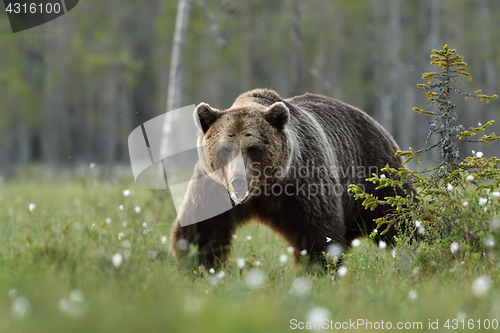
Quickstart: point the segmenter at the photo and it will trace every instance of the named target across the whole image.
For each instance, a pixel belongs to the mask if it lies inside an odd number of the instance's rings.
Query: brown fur
[[[373,219],[385,215],[383,210],[367,211],[347,191],[349,184],[362,184],[366,191],[383,197],[396,194],[388,188],[376,192],[373,184],[364,181],[373,172],[377,172],[387,164],[396,168],[401,167],[401,159],[393,156],[399,148],[390,135],[373,119],[357,108],[324,96],[308,94],[284,100],[274,91],[258,89],[240,95],[229,110],[218,111],[205,104],[200,104],[195,112],[195,120],[200,128],[199,143],[200,162],[196,166],[186,199],[179,215],[188,214],[195,209],[207,209],[202,191],[208,186],[224,185],[230,191],[229,183],[231,177],[226,170],[220,179],[198,178],[226,165],[228,160],[221,157],[220,151],[227,142],[240,148],[245,162],[245,169],[250,195],[244,202],[235,205],[231,210],[202,222],[183,227],[176,221],[172,236],[173,250],[179,260],[188,266],[201,264],[209,268],[224,260],[230,252],[232,235],[238,227],[251,220],[257,221],[270,227],[287,240],[294,249],[296,261],[300,251],[306,250],[312,260],[320,260],[322,251],[328,251],[328,246],[335,242],[347,249],[352,239],[361,236],[366,230],[369,234],[375,227]],[[186,252],[175,247],[181,238],[198,247],[198,261],[190,262],[186,256]],[[344,190],[312,195],[306,189],[315,184]],[[269,190],[274,186],[286,188],[294,195],[276,194]],[[214,143],[223,143],[209,151],[208,147]],[[300,174],[299,170],[309,170],[307,175]],[[321,170],[337,170],[337,172],[321,172]]]

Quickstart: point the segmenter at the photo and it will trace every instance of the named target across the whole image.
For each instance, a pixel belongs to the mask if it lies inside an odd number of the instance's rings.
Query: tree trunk
[[[252,16],[251,1],[242,1],[241,4],[241,41],[242,45],[241,52],[241,91],[247,91],[253,88],[252,85],[252,24],[253,17]]]
[[[293,0],[292,3],[291,28],[292,50],[291,64],[292,74],[292,95],[298,95],[303,93],[302,88],[302,62],[301,51],[302,47],[300,19],[300,0]]]
[[[492,94],[494,91],[494,80],[496,76],[494,60],[494,53],[493,48],[494,42],[491,37],[490,26],[491,28],[490,0],[479,0],[479,12],[481,25],[480,29],[481,33],[482,45],[483,51],[481,55],[482,74],[479,78],[479,85],[486,94]],[[484,119],[488,120],[496,117],[498,111],[493,108],[486,107],[487,112]]]
[[[190,7],[190,0],[179,0],[177,12],[174,36],[174,42],[172,50],[167,99],[167,111],[175,110],[180,107],[182,95],[182,86],[183,62],[186,40],[186,34],[189,21]]]
[[[105,176],[109,179],[113,178],[117,152],[117,134],[118,112],[118,106],[121,100],[119,91],[120,89],[120,64],[118,58],[117,36],[119,35],[120,27],[119,17],[110,21],[108,49],[108,52],[113,55],[111,62],[107,66],[103,81],[104,85],[101,96],[102,100],[101,105],[103,109],[104,117],[102,118],[104,131],[102,134],[103,144],[102,151],[104,154],[103,159],[105,163]],[[115,1],[108,1],[109,13],[115,13],[119,7]]]
[[[375,81],[375,94],[377,101],[377,105],[374,116],[389,133],[394,134],[393,117],[393,105],[397,97],[399,91],[398,86],[398,57],[397,50],[400,40],[398,32],[399,22],[399,5],[392,0],[389,2],[378,0],[371,0],[371,6],[374,17],[375,31],[375,35],[373,48],[375,55],[374,75]]]

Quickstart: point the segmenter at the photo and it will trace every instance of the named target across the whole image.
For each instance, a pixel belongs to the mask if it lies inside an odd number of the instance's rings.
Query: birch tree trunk
[[[375,116],[386,130],[390,133],[394,135],[394,111],[396,107],[398,98],[402,98],[400,92],[400,85],[401,75],[405,75],[401,71],[402,66],[398,52],[401,43],[400,24],[400,4],[395,0],[386,1],[376,0],[372,0],[371,2],[376,30],[373,48],[375,52],[375,67],[374,71],[375,81],[375,94],[378,101],[378,106],[375,112]]]
[[[167,111],[175,110],[180,107],[182,95],[182,86],[183,62],[186,40],[186,35],[189,19],[191,0],[179,0],[177,11],[173,45],[172,50],[167,97]]]
[[[301,52],[302,47],[300,19],[300,0],[293,0],[292,3],[291,28],[292,50],[291,64],[292,74],[292,95],[297,95],[302,94],[302,61]]]
[[[241,88],[242,92],[250,90],[252,86],[252,19],[253,21],[251,2],[249,1],[241,1],[241,20],[242,24],[241,31],[241,41],[242,45],[241,54]]]

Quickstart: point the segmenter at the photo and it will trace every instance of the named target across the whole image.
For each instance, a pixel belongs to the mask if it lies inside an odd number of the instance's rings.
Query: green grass
[[[472,318],[475,328],[466,331],[477,331],[477,320],[490,319],[500,320],[500,295],[498,258],[485,264],[475,265],[468,262],[451,262],[449,266],[417,271],[409,258],[397,254],[394,258],[389,249],[381,250],[373,242],[365,241],[347,255],[344,264],[349,271],[343,277],[309,273],[302,267],[293,265],[286,243],[267,229],[253,225],[240,229],[234,242],[234,251],[224,270],[225,276],[215,283],[208,272],[201,276],[179,273],[167,243],[162,242],[163,235],[169,238],[174,212],[165,193],[140,189],[129,183],[108,184],[84,181],[64,182],[17,181],[0,184],[0,332],[278,332],[290,330],[290,320],[306,321],[311,310],[316,307],[327,308],[334,323],[361,319],[373,322],[422,322],[425,332],[429,322],[439,320],[439,331],[448,331],[443,326],[447,320],[465,316],[465,327]],[[485,295],[478,297],[472,293],[471,284],[480,275],[487,275],[494,283]],[[257,265],[267,280],[259,288],[251,289],[246,282],[247,273]],[[21,297],[28,299],[30,312],[24,316],[16,316],[13,306]],[[302,295],[293,290],[293,284],[299,277],[309,282],[310,288]],[[124,255],[123,262],[117,269],[110,259],[117,253]],[[82,292],[83,300],[72,301],[70,295],[76,291]],[[246,266],[242,271],[237,267],[236,258],[245,258]],[[278,258],[284,253],[289,257],[283,264]],[[127,198],[123,194],[126,188],[133,192]],[[28,208],[33,202],[37,207],[32,213]],[[138,215],[134,210],[135,206],[142,208]],[[359,331],[372,331],[360,325]],[[417,298],[407,297],[411,291]]]

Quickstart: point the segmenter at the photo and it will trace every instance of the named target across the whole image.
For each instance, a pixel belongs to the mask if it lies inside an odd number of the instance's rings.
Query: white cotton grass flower
[[[467,181],[473,181],[474,180],[474,176],[470,175],[469,174],[466,178]]]
[[[74,290],[70,292],[69,298],[65,298],[61,299],[58,303],[58,307],[60,311],[72,317],[77,318],[82,317],[85,313],[85,305],[84,301],[85,299],[83,293],[79,290]]]
[[[312,285],[310,280],[304,277],[299,277],[294,280],[291,287],[291,293],[299,295],[303,295],[307,294],[310,290]]]
[[[342,246],[338,244],[334,243],[330,245],[327,248],[328,257],[331,259],[336,258],[341,258],[342,255],[344,250]]]
[[[462,203],[463,207],[466,207],[470,204],[466,201],[465,201]]]
[[[161,239],[162,244],[166,244],[167,242],[167,237],[166,236],[162,236]]]
[[[378,229],[375,229],[374,228],[373,233],[377,234],[378,233]]]
[[[128,197],[131,193],[132,192],[128,189],[127,189],[123,191],[123,195],[126,197]]]
[[[498,198],[499,196],[500,198],[500,192],[496,191],[494,193],[493,191],[490,195]]]
[[[256,289],[261,287],[265,284],[267,279],[266,276],[262,270],[260,269],[254,268],[256,269],[251,269],[246,275],[245,277],[245,281],[248,287],[252,289]]]
[[[124,237],[124,233],[122,232],[121,231],[118,235],[119,240],[123,239],[121,238]]]
[[[484,241],[485,247],[490,248],[494,247],[495,245],[495,241],[494,237],[490,236],[492,235],[487,235],[484,239]]]
[[[326,237],[326,242],[328,243],[332,241],[333,240],[329,237]]]
[[[464,320],[466,317],[466,312],[462,311],[458,313],[456,317],[457,320],[460,321]]]
[[[141,211],[141,207],[137,206],[135,206],[134,210],[138,215]]]
[[[422,225],[421,221],[417,220],[413,223],[415,223],[415,227],[418,228],[422,226]]]
[[[127,223],[128,222],[124,221],[122,223],[123,228],[126,228],[127,227]]]
[[[11,309],[14,316],[19,318],[28,316],[32,312],[32,308],[30,302],[24,297],[20,296],[16,296],[14,299],[13,297]]]
[[[447,190],[449,191],[453,191],[454,187],[449,183],[447,185]]]
[[[452,242],[450,245],[450,250],[452,253],[456,253],[459,249],[460,247],[459,243],[455,242]]]
[[[487,203],[488,199],[486,198],[479,198],[478,202],[480,206],[481,205],[483,206]]]
[[[32,203],[30,203],[28,209],[29,207],[29,211],[31,212],[34,212],[36,208],[36,205]]]
[[[381,174],[380,177],[380,179],[386,179],[386,178],[385,174]]]
[[[248,242],[249,241],[252,240],[252,236],[250,235],[249,234],[246,238]]]
[[[246,263],[245,259],[243,258],[237,258],[236,261],[236,263],[239,269],[243,269],[245,267]]]
[[[120,267],[123,261],[123,258],[121,254],[120,253],[116,253],[112,258],[112,262],[115,267],[118,268]]]
[[[341,277],[345,276],[347,274],[348,270],[345,266],[340,266],[338,269],[337,274]]]
[[[218,279],[221,279],[225,277],[226,273],[223,271],[219,271],[221,272],[217,273],[217,275],[216,275]]]
[[[293,254],[294,250],[294,248],[290,246],[290,247],[287,248],[287,252],[291,254]]]
[[[303,250],[301,250],[300,253],[301,256],[305,256],[307,254],[307,250],[305,249]]]
[[[112,219],[108,217],[107,217],[105,221],[106,221],[106,224],[111,224],[112,223]]]
[[[209,271],[210,274],[215,274],[215,269],[214,268],[210,268]]]
[[[82,291],[77,289],[70,292],[70,294],[69,299],[74,302],[83,302],[84,300],[84,296]]]
[[[331,312],[327,309],[328,308],[316,306],[318,307],[314,307],[309,310],[306,317],[306,321],[310,323],[316,323],[321,324],[331,319]]]
[[[356,247],[360,246],[361,242],[359,239],[354,239],[353,241],[352,239],[351,245],[352,247]]]
[[[279,262],[282,263],[286,263],[288,259],[288,256],[285,254],[281,254],[279,257]]]
[[[396,251],[395,250],[391,250],[392,257],[395,258],[396,256]]]
[[[119,208],[119,210],[123,211],[124,210],[124,206],[122,205],[120,205]]]
[[[483,157],[483,153],[479,151],[476,153],[476,155],[478,158],[482,158]]]
[[[255,264],[257,266],[261,266],[261,262],[260,261],[256,261]]]
[[[94,163],[90,163],[89,167],[92,171],[96,166],[96,164]]]
[[[236,239],[238,237],[236,236],[238,235],[234,234],[232,235],[233,239]]]
[[[130,242],[129,240],[125,240],[122,242],[122,246],[125,248],[129,248],[130,246]]]
[[[491,287],[492,283],[491,279],[487,276],[482,275],[476,278],[473,282],[471,287],[473,292],[474,296],[479,297],[485,295]]]
[[[142,223],[142,227],[147,228],[147,224],[148,223],[144,222]]]
[[[386,249],[387,245],[387,243],[386,242],[381,240],[378,244],[379,248],[383,250]]]
[[[77,318],[82,317],[85,312],[85,306],[83,293],[79,290],[75,290],[70,293],[69,299],[65,298],[61,299],[58,303],[58,307],[60,311],[72,317]]]
[[[418,293],[413,289],[411,290],[410,290],[407,296],[407,298],[409,301],[413,301],[417,299],[418,297]]]

